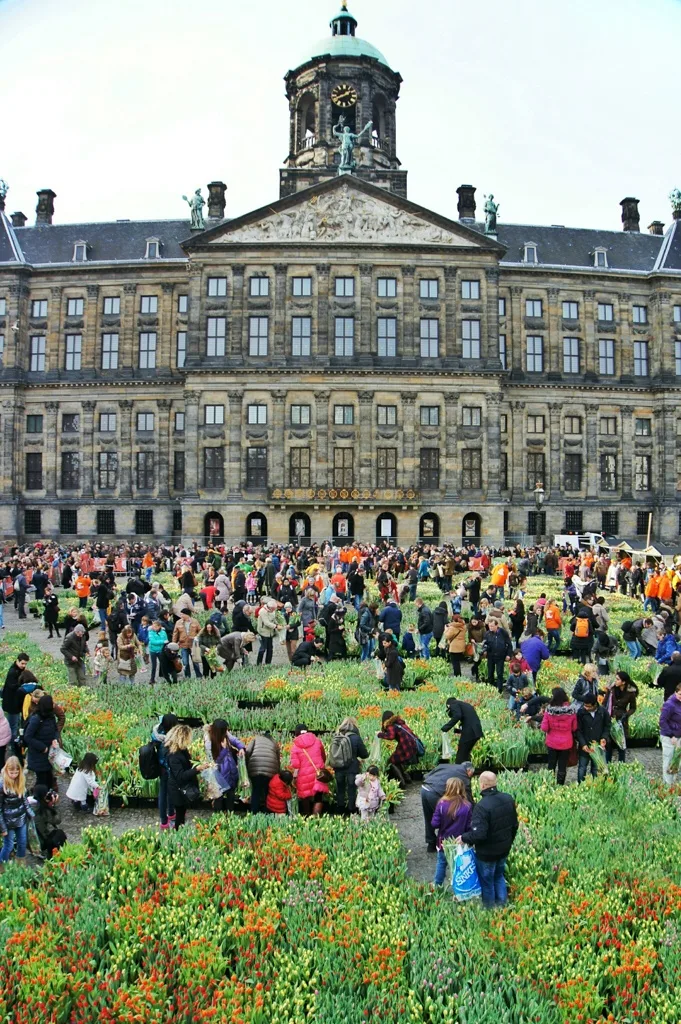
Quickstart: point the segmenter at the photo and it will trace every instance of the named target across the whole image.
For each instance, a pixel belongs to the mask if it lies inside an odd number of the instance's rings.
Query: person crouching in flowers
[[[93,753],[87,753],[83,758],[69,785],[66,795],[77,810],[88,811],[88,798],[91,794],[95,801],[99,791],[95,774],[95,769],[99,758]]]
[[[3,841],[0,853],[0,862],[7,862],[16,843],[16,859],[23,862],[26,856],[28,819],[34,817],[34,813],[27,800],[26,793],[25,774],[18,758],[12,755],[7,761],[0,773],[0,831]]]
[[[444,795],[436,806],[431,822],[432,828],[437,834],[436,848],[437,852],[437,860],[434,885],[443,886],[447,867],[447,859],[442,844],[444,840],[459,836],[470,829],[472,816],[472,806],[468,801],[464,785],[460,778],[452,777],[447,780]]]
[[[358,774],[355,778],[355,784],[357,788],[356,806],[360,812],[361,821],[368,821],[375,817],[378,811],[386,799],[386,796],[379,781],[379,768],[371,765],[366,772]]]

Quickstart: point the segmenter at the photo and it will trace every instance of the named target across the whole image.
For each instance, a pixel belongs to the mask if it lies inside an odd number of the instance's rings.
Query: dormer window
[[[607,269],[608,265],[607,250],[604,248],[596,248],[593,253],[594,267]]]
[[[537,248],[536,243],[531,242],[527,242],[524,246],[523,262],[534,264],[538,263]]]
[[[157,259],[160,255],[160,241],[156,238],[151,238],[146,240],[146,249],[145,258],[150,259]]]
[[[72,258],[74,262],[83,262],[87,261],[87,242],[82,240],[75,242],[73,256]]]

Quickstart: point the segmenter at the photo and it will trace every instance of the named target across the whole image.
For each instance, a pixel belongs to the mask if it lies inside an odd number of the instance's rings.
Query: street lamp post
[[[538,481],[535,486],[534,492],[535,506],[537,513],[539,514],[543,509],[546,497],[542,482]],[[536,521],[535,542],[535,546],[539,547],[541,543],[541,534],[539,528],[540,524],[539,515],[536,516]]]

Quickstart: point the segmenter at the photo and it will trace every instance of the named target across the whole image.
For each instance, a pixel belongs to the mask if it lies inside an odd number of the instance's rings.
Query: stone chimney
[[[41,225],[51,225],[54,212],[54,200],[56,193],[50,189],[44,189],[37,192],[38,198],[38,203],[36,209],[36,226]]]
[[[225,194],[227,190],[226,183],[219,181],[213,181],[207,185],[208,191],[208,218],[212,220],[223,220],[225,215],[226,201]]]
[[[458,212],[460,220],[468,220],[475,221],[476,209],[476,205],[475,196],[476,188],[470,185],[462,185],[457,189],[458,201]]]
[[[13,227],[24,227],[26,223],[28,218],[23,212],[18,211],[11,214],[11,220]]]
[[[640,232],[640,217],[638,207],[639,200],[632,197],[626,197],[621,201],[623,230],[626,232]]]
[[[649,233],[653,235],[662,236],[664,233],[664,223],[659,221],[653,221],[648,227]]]

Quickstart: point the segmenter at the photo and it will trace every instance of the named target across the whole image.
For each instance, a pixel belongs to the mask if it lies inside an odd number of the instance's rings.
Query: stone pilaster
[[[245,265],[237,264],[232,267],[232,282],[231,313],[228,319],[229,344],[226,350],[235,358],[245,358],[248,352],[248,325],[244,317],[244,295]]]
[[[448,498],[457,498],[459,491],[459,480],[458,425],[457,421],[458,413],[458,395],[451,393],[446,393],[444,397],[445,407],[445,464],[444,468],[445,474],[445,490]]]
[[[167,399],[159,399],[157,404],[159,423],[157,434],[158,488],[158,496],[162,498],[169,497],[169,479],[171,452],[171,442],[169,425],[171,401]]]
[[[269,445],[270,456],[271,487],[284,489],[285,485],[285,454],[286,450],[284,439],[286,391],[282,390],[276,390],[271,392],[273,407],[273,425],[272,436],[274,443]]]
[[[592,290],[586,290],[583,294],[583,306],[581,320],[584,326],[583,340],[583,373],[599,373],[599,335],[596,328],[597,305],[595,301],[596,292]],[[620,356],[615,345],[615,368],[617,373],[622,372],[619,368]],[[610,337],[615,338],[614,329]]]
[[[545,365],[548,372],[553,373],[562,373],[562,363],[563,341],[562,320],[559,298],[559,290],[554,288],[548,288],[548,306],[546,314],[547,330],[546,342],[547,350],[545,354]],[[582,352],[582,364],[585,356]]]
[[[93,496],[94,448],[94,411],[97,403],[93,401],[83,401],[82,406],[82,426],[81,430],[82,446],[82,497],[87,498]]]
[[[316,353],[319,358],[326,358],[332,351],[332,342],[329,340],[333,338],[333,325],[330,315],[329,290],[330,282],[330,264],[317,264],[317,346]],[[314,357],[314,339],[312,352]]]
[[[419,357],[418,320],[418,308],[415,298],[415,266],[402,266],[402,287],[403,291],[402,300],[402,344],[405,358]]]
[[[355,324],[355,355],[369,356],[376,356],[378,351],[376,318],[372,314],[372,292],[373,268],[371,264],[361,264],[360,269],[360,292],[359,317]]]
[[[559,496],[562,489],[561,465],[562,461],[561,442],[561,404],[554,403],[549,406],[549,445],[545,452],[545,479],[543,483],[546,495],[546,502],[550,499],[552,494]],[[596,448],[594,442],[593,452]]]
[[[445,309],[444,324],[441,323],[440,334],[440,357],[451,357],[457,355],[457,319],[456,315],[457,305],[457,268],[449,266],[444,267],[445,285],[444,305]]]
[[[58,410],[60,405],[56,402],[47,402],[45,406],[46,414],[44,425],[44,436],[47,440],[45,447],[44,468],[47,498],[56,498],[57,472],[57,452],[56,447]]]
[[[62,329],[62,311],[63,301],[62,294],[64,290],[60,287],[51,287],[48,311],[47,327],[45,331],[46,341],[46,348],[45,367],[46,371],[63,369],[65,364],[65,335]],[[28,364],[30,368],[30,342],[27,346],[28,358]],[[43,332],[30,330],[30,334]]]
[[[184,395],[185,401],[185,450],[186,454],[185,471],[185,495],[195,497],[198,493],[198,467],[202,456],[199,448],[198,425],[198,409],[200,401],[200,392],[185,391]]]
[[[134,402],[127,400],[118,402],[119,408],[121,449],[120,454],[120,498],[128,498],[132,497],[132,461],[133,457],[132,448],[132,420]]]
[[[98,285],[88,284],[87,289],[87,300],[85,306],[84,328],[82,332],[82,366],[89,369],[98,368],[101,364],[98,355],[98,326],[100,317],[99,296],[100,290]]]
[[[500,458],[501,444],[500,421],[500,407],[503,396],[498,392],[493,392],[486,395],[487,405],[487,471],[486,492],[487,500],[497,501],[501,499],[500,482]]]
[[[159,305],[159,321],[157,341],[157,367],[164,369],[173,365],[176,340],[175,320],[174,299],[174,285],[170,282],[163,282]]]
[[[415,415],[416,394],[408,392],[401,392],[402,415],[403,419],[402,444],[403,486],[408,488],[412,487],[419,488],[419,482],[417,478],[415,452],[416,432]]]
[[[599,475],[600,471],[598,449],[598,406],[586,405],[583,438],[583,446],[581,450],[584,480],[583,485],[587,499],[597,499],[601,493]]]
[[[485,268],[486,284],[483,309],[484,310],[481,327],[481,356],[484,361],[497,363],[498,358],[499,344],[498,340],[499,328],[498,306],[499,302],[499,271],[497,267]]]
[[[510,402],[508,426],[511,457],[509,467],[509,473],[511,493],[511,504],[523,503],[526,487],[526,458],[525,421],[524,417],[525,403],[520,401]]]
[[[312,454],[311,463],[313,467],[311,485],[321,489],[329,486],[330,478],[329,451],[329,399],[331,392],[327,390],[315,391],[316,425],[316,458]]]
[[[188,312],[186,328],[187,335],[185,367],[199,365],[202,361],[206,351],[206,320],[205,291],[206,285],[201,266],[190,262],[188,269],[189,277],[188,290]]]
[[[632,501],[634,481],[633,476],[633,462],[634,428],[633,420],[630,409],[622,407],[619,419],[622,437],[622,463],[621,467],[622,483],[622,501]]]
[[[242,449],[241,445],[242,431],[242,416],[243,390],[238,389],[228,391],[229,407],[229,435],[228,466],[226,484],[232,497],[240,497],[242,489],[241,483],[242,477]]]
[[[370,488],[375,485],[372,479],[372,471],[375,460],[373,438],[373,429],[374,391],[360,391],[359,396],[359,450],[357,486],[362,489]]]
[[[510,290],[511,315],[507,319],[507,332],[506,336],[507,352],[507,366],[515,373],[523,371],[525,365],[524,348],[524,334],[523,330],[524,318],[522,306],[523,296],[523,287],[513,286]]]
[[[275,264],[275,296],[273,322],[272,349],[272,355],[275,360],[285,361],[286,356],[286,327],[287,295],[287,264]]]

